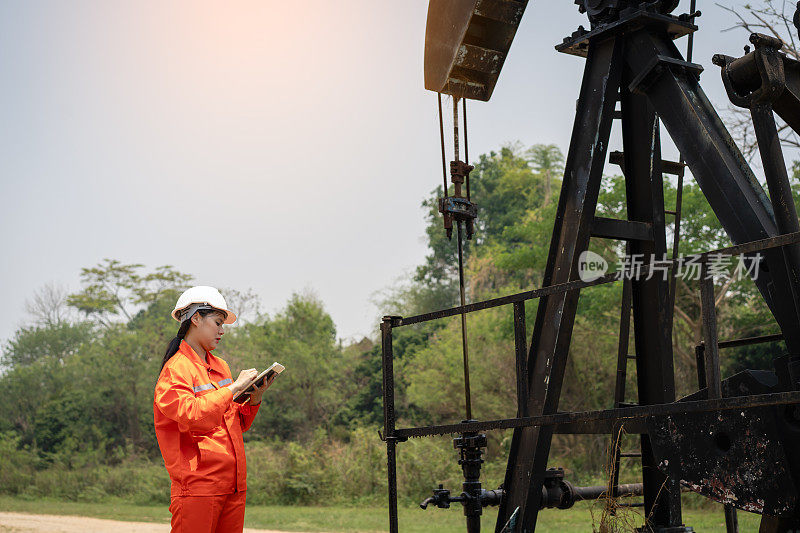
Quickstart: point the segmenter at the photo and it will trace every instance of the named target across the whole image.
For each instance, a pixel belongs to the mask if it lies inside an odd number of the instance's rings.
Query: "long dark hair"
[[[165,365],[179,349],[181,343],[188,331],[192,323],[191,319],[187,319],[181,323],[181,324],[176,335],[169,343],[162,361],[161,371]],[[219,313],[220,311],[213,309],[200,309],[195,313],[203,317],[213,313]]]

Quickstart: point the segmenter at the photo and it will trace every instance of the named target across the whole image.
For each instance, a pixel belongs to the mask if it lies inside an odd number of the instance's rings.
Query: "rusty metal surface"
[[[798,509],[799,502],[797,478],[792,465],[796,462],[800,435],[797,408],[787,406],[749,406],[740,409],[653,416],[648,419],[648,429],[661,459],[659,467],[680,479],[683,484],[692,490],[712,499],[746,511],[775,516],[794,516]],[[773,371],[745,371],[723,381],[720,385],[721,393],[726,399],[751,397],[755,394],[768,394],[782,388],[781,381]],[[677,403],[695,402],[715,392],[704,389]]]
[[[424,72],[426,89],[459,97],[487,101],[491,96],[527,4],[527,0],[431,0],[429,4],[425,40]]]
[[[741,510],[760,514],[785,515],[793,513],[798,503],[798,495],[783,448],[777,438],[774,408],[751,408],[726,412],[696,413],[655,417],[648,424],[652,441],[660,458],[659,468],[675,476],[686,486],[696,492],[721,503],[730,504]]]
[[[704,337],[703,346],[703,359],[704,371],[702,377],[698,374],[698,387],[701,382],[706,389],[708,398],[722,398],[722,392],[721,371],[719,361],[719,350],[713,277],[708,275],[708,264],[704,264],[701,273],[701,308]],[[727,533],[738,533],[738,523],[735,506],[728,502],[724,502],[724,507]],[[714,441],[719,447],[721,442],[718,434]],[[671,475],[671,479],[680,480],[680,476]],[[651,440],[658,437],[650,435]]]

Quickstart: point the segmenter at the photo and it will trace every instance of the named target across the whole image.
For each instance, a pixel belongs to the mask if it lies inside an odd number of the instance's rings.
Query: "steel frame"
[[[520,355],[520,345],[524,346],[526,323],[524,313],[524,302],[620,281],[620,274],[615,272],[591,281],[573,281],[507,296],[409,317],[385,316],[381,322],[384,425],[382,437],[387,447],[389,514],[390,533],[399,532],[397,504],[396,446],[409,438],[530,427],[551,427],[554,433],[593,434],[612,434],[613,428],[623,424],[628,432],[642,434],[647,432],[645,421],[650,416],[731,410],[780,405],[800,404],[800,391],[727,398],[715,397],[705,400],[686,402],[675,402],[581,412],[561,412],[526,417],[527,409],[526,389],[518,385],[517,402],[518,417],[496,420],[417,427],[397,428],[394,401],[394,382],[392,333],[394,329],[454,316],[509,305],[513,306],[516,347],[516,380],[518,384],[524,383],[527,372],[525,357]],[[777,249],[800,243],[800,231],[757,241],[710,251],[693,256],[700,264],[707,264],[711,256],[737,256]],[[702,344],[702,357],[698,357],[698,370],[701,386],[707,384],[708,367],[719,369],[719,350],[706,352]],[[782,340],[782,333],[760,337],[717,342],[718,349]],[[708,321],[713,299],[703,298],[702,303],[704,320]],[[716,339],[715,329],[708,329]]]
[[[693,15],[673,17],[655,3],[635,2],[619,12],[599,10],[591,32],[580,29],[556,49],[587,58],[542,289],[411,317],[385,317],[381,325],[383,353],[384,429],[389,470],[390,531],[397,531],[396,445],[409,437],[514,428],[496,531],[501,531],[512,515],[519,517],[514,531],[534,531],[553,433],[612,433],[624,423],[627,431],[641,434],[644,509],[655,532],[672,533],[693,531],[682,524],[679,481],[658,469],[645,420],[656,417],[800,403],[796,381],[800,374],[800,230],[772,113],[777,111],[793,128],[800,123],[800,64],[778,54],[779,45],[766,36],[754,37],[757,50],[741,59],[717,58],[733,102],[751,109],[772,200],[768,198],[699,85],[700,66],[684,60],[672,40],[679,35],[689,35],[697,29],[690,21]],[[580,290],[618,280],[614,273],[586,283],[578,279],[578,256],[588,248],[590,237],[624,239],[629,253],[666,256],[666,247],[662,174],[674,166],[661,161],[659,121],[663,124],[735,246],[700,255],[705,275],[708,256],[763,253],[762,270],[754,281],[775,318],[788,351],[789,386],[779,393],[723,398],[717,333],[713,281],[705,276],[700,284],[705,343],[697,349],[698,376],[707,389],[707,399],[675,402],[671,339],[673,291],[668,280],[638,278],[625,286],[625,301],[633,318],[639,405],[625,408],[616,396],[613,409],[580,413],[559,413],[558,408]],[[392,329],[474,311],[513,304],[518,417],[500,420],[400,429],[395,426]],[[624,153],[616,156],[625,174],[629,221],[615,221],[594,216],[617,101],[620,101]],[[794,518],[764,517],[761,531],[778,532],[800,525]],[[529,350],[526,337],[525,300],[539,299]],[[728,531],[736,531],[735,511],[726,505]],[[751,340],[729,341],[728,346]]]

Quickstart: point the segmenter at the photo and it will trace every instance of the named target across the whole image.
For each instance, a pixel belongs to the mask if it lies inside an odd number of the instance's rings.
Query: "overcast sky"
[[[197,283],[255,291],[268,313],[280,309],[293,292],[311,289],[323,300],[344,339],[372,333],[381,314],[373,298],[419,264],[425,257],[423,200],[441,179],[435,94],[423,90],[423,53],[427,3],[423,0],[210,1],[8,0],[0,3],[0,144],[3,304],[0,308],[0,339],[6,339],[27,319],[23,304],[39,287],[51,282],[78,291],[80,270],[107,258],[154,267],[167,264],[194,275]],[[584,60],[556,53],[552,47],[586,21],[570,0],[530,1],[491,102],[470,104],[470,152],[474,157],[509,142],[557,143],[566,153]],[[721,32],[735,21],[713,2],[703,0],[694,60],[707,67],[701,83],[720,111],[729,106],[711,54],[740,55],[748,36],[742,31]],[[677,12],[689,10],[685,0]]]

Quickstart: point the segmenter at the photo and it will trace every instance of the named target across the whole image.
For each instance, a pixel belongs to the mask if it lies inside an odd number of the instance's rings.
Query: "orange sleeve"
[[[243,432],[249,430],[261,404],[255,405],[251,405],[248,403],[243,404],[238,404],[240,424],[241,428]]]
[[[166,367],[160,377],[155,387],[155,402],[160,411],[168,418],[177,422],[181,431],[209,431],[223,423],[223,416],[232,400],[232,391],[227,387],[222,387],[199,397],[195,395],[191,381],[171,367]]]
[[[249,400],[243,404],[236,403],[241,429],[244,432],[250,428],[259,408],[260,404],[255,406],[250,405]],[[229,376],[232,380],[232,374],[228,364],[226,361],[222,360]]]

